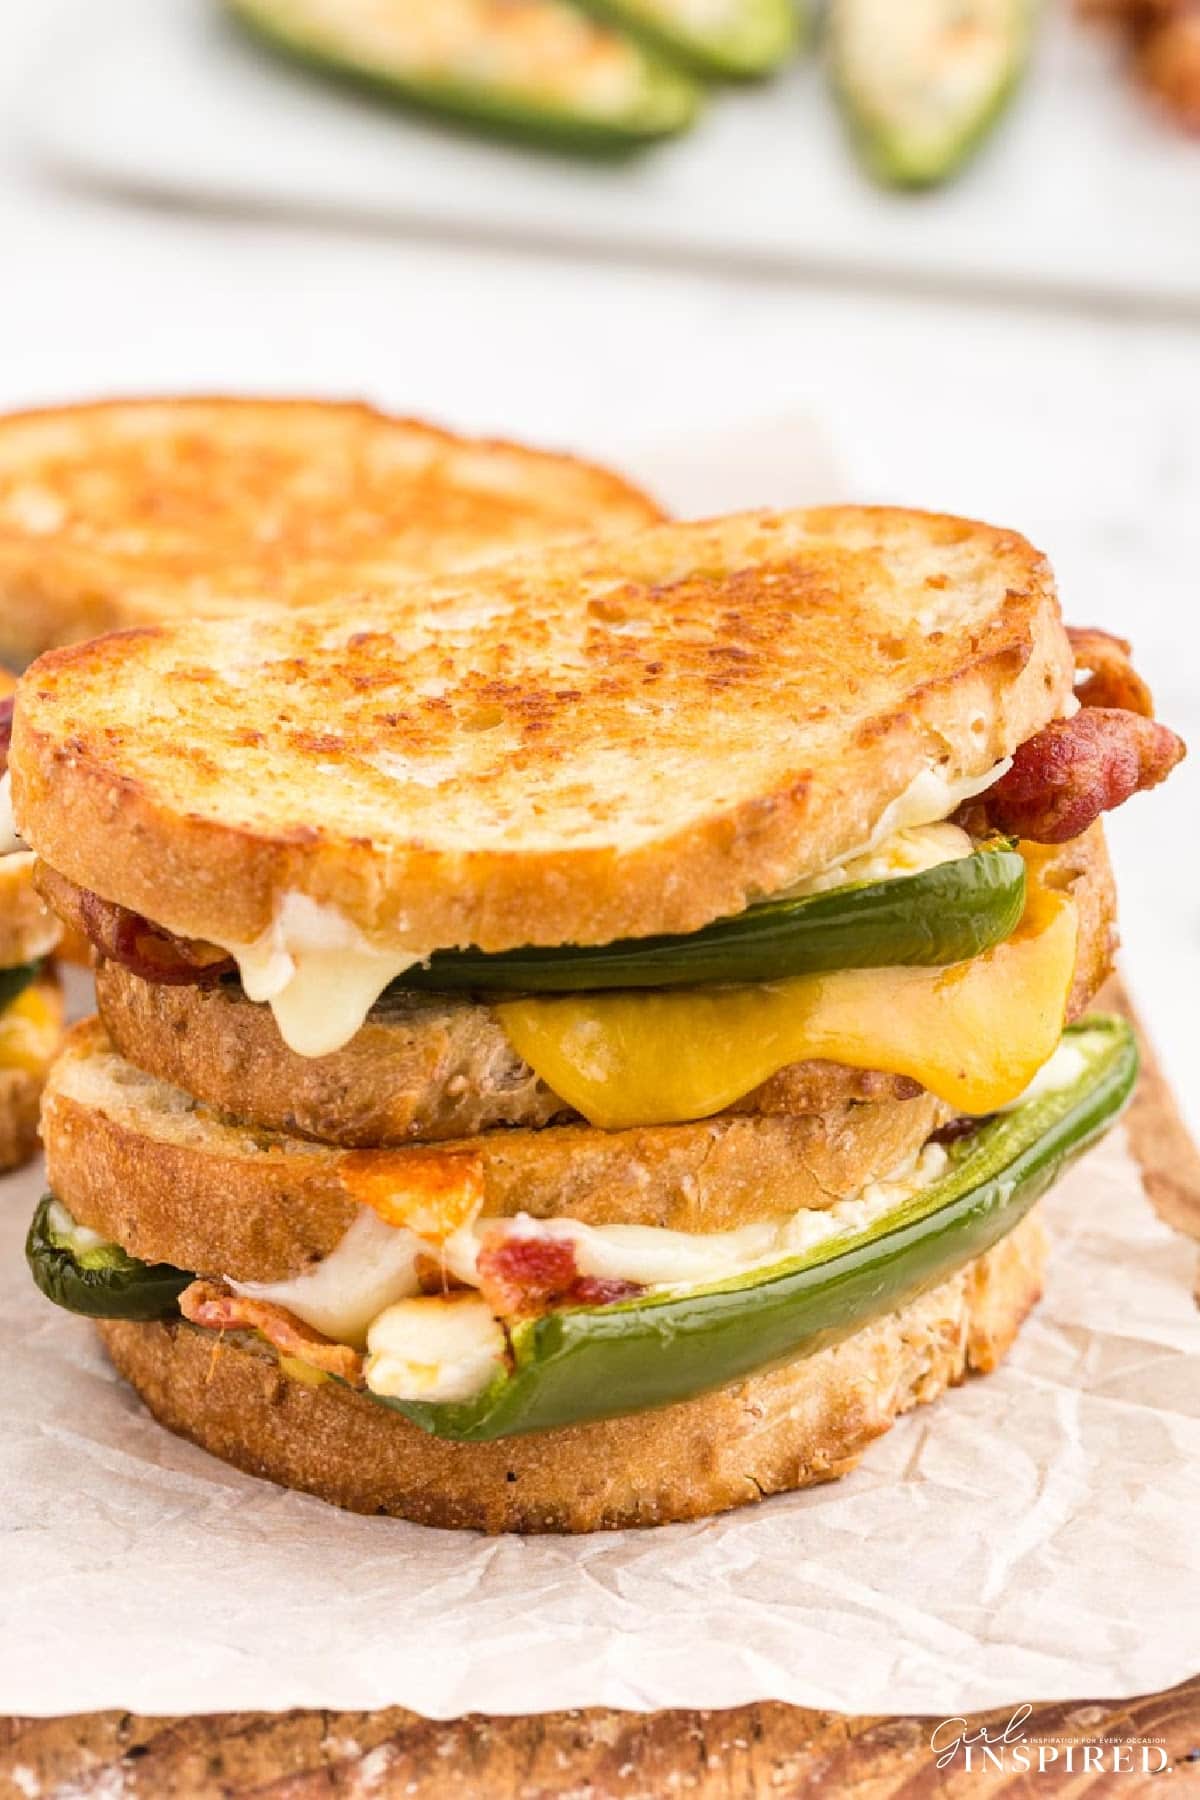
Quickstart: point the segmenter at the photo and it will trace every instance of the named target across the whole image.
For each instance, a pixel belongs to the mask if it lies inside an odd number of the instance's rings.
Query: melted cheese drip
[[[363,1348],[371,1322],[391,1304],[419,1292],[415,1261],[425,1247],[411,1231],[390,1226],[365,1206],[335,1248],[312,1269],[287,1281],[275,1283],[228,1283],[237,1294],[282,1305],[306,1323],[335,1341]]]
[[[729,1106],[791,1063],[817,1058],[909,1076],[965,1114],[985,1114],[1016,1099],[1051,1055],[1060,1037],[1074,969],[1078,917],[1071,899],[1045,887],[1031,867],[1025,916],[1011,937],[968,962],[944,968],[899,967],[841,971],[755,985],[530,999],[503,1003],[496,1009],[513,1046],[553,1091],[595,1125],[611,1129],[703,1118]]]
[[[389,983],[411,966],[425,959],[427,952],[399,949],[389,953],[372,946],[341,913],[302,894],[287,894],[269,931],[250,945],[216,941],[237,962],[244,991],[251,1000],[269,1004],[284,1043],[299,1056],[318,1057],[341,1049],[362,1027],[372,1006]]]

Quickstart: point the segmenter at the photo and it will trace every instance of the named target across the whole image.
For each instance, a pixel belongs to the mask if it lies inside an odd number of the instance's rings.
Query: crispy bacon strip
[[[137,914],[88,890],[79,890],[71,921],[77,924],[103,957],[121,964],[142,979],[167,985],[210,985],[237,968],[232,958],[215,947],[201,942],[179,938]]]
[[[499,1235],[481,1249],[476,1267],[480,1291],[499,1318],[530,1316],[563,1306],[608,1304],[640,1295],[645,1291],[641,1284],[615,1279],[579,1276],[573,1244],[563,1239],[533,1236]]]
[[[1098,628],[1068,628],[1067,633],[1073,650],[1077,670],[1088,671],[1087,679],[1076,685],[1076,696],[1083,707],[1123,709],[1146,717],[1153,717],[1154,709],[1150,690],[1132,666],[1130,642]]]
[[[11,742],[15,696],[10,694],[0,698],[0,777],[6,772]]]
[[[357,1386],[363,1385],[363,1359],[357,1351],[328,1339],[281,1306],[234,1294],[219,1283],[199,1279],[184,1290],[179,1300],[180,1311],[191,1323],[211,1330],[249,1330],[258,1332],[280,1352]]]
[[[1153,720],[1125,710],[1086,706],[1070,720],[1056,720],[1016,750],[1010,770],[982,797],[989,823],[1001,832],[1043,843],[1062,843],[1081,835],[1102,813],[1121,805],[1136,792],[1157,786],[1186,754],[1185,746],[1175,733]]]

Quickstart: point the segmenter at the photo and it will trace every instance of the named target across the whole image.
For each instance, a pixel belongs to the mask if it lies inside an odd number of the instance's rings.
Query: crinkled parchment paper
[[[853,1712],[957,1712],[1032,1699],[1131,1695],[1172,1685],[1200,1667],[1200,1320],[1191,1298],[1196,1248],[1155,1219],[1120,1133],[1092,1154],[1046,1203],[1056,1242],[1047,1294],[1002,1370],[906,1417],[846,1480],[701,1524],[580,1539],[489,1539],[352,1516],[238,1474],[158,1428],[109,1370],[89,1327],[42,1302],[24,1273],[20,1242],[39,1187],[36,1172],[8,1180],[0,1193],[0,1361],[5,1399],[0,1438],[0,1713],[58,1714],[115,1706],[153,1713],[306,1707],[366,1709],[398,1702],[435,1716],[601,1705],[642,1709],[728,1705],[769,1698]]]

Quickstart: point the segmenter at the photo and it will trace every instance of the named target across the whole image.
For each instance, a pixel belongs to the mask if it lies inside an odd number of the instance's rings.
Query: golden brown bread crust
[[[469,567],[527,545],[639,528],[662,517],[655,503],[614,473],[573,458],[496,441],[466,439],[421,422],[391,417],[361,403],[193,397],[99,402],[0,417],[0,655],[20,664],[48,648],[124,627],[204,614],[243,611],[247,603],[288,605],[319,597],[335,585],[343,594],[426,573]]]
[[[357,1206],[342,1180],[365,1156],[228,1122],[137,1070],[113,1053],[97,1020],[74,1027],[46,1091],[43,1127],[50,1185],[76,1218],[141,1259],[243,1280],[284,1280],[330,1252],[356,1216]],[[943,1104],[923,1094],[918,1099],[839,1107],[821,1115],[762,1117],[727,1115],[693,1124],[601,1132],[583,1124],[489,1132],[434,1151],[415,1146],[386,1153],[397,1172],[397,1189],[416,1194],[427,1172],[441,1172],[445,1155],[466,1157],[480,1169],[486,1216],[572,1216],[589,1223],[639,1223],[686,1231],[719,1231],[770,1215],[829,1205],[908,1160],[949,1112]]]
[[[570,1115],[568,1110],[513,1050],[493,1009],[485,1002],[446,994],[389,995],[345,1048],[324,1058],[303,1058],[284,1046],[268,1007],[248,1003],[237,986],[208,988],[148,983],[115,963],[102,961],[96,970],[97,1004],[114,1045],[127,1060],[218,1109],[258,1125],[347,1146],[382,1146],[465,1136],[501,1125],[537,1127]],[[1067,845],[1029,848],[1050,885],[1071,891],[1079,916],[1076,973],[1067,1016],[1081,1015],[1110,971],[1115,946],[1115,888],[1100,823]],[[741,1113],[823,1113],[855,1101],[911,1098],[920,1088],[906,1078],[810,1060],[787,1067],[728,1110]]]
[[[356,1512],[392,1514],[432,1526],[518,1532],[577,1532],[689,1520],[840,1476],[909,1408],[935,1399],[971,1371],[990,1372],[1008,1350],[1025,1315],[1039,1297],[1048,1246],[1036,1212],[991,1251],[918,1300],[813,1357],[660,1411],[477,1445],[435,1440],[369,1399],[330,1382],[313,1389],[286,1376],[270,1352],[181,1325],[104,1322],[98,1326],[113,1362],[163,1424],[244,1470],[311,1493]]]
[[[347,612],[346,602],[280,617],[135,631],[48,654],[23,682],[11,754],[17,820],[51,869],[185,936],[244,945],[267,931],[288,893],[331,907],[378,948],[419,950],[474,943],[487,950],[692,930],[835,860],[865,840],[888,803],[931,767],[951,778],[978,776],[1061,712],[1075,672],[1046,561],[1021,537],[975,523],[885,509],[837,508],[652,528],[612,543],[552,550],[473,575],[390,590]]]

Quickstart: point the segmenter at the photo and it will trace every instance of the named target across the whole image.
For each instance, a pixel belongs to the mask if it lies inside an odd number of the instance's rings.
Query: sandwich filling
[[[572,1218],[486,1217],[477,1177],[465,1160],[434,1206],[409,1204],[393,1188],[360,1186],[364,1199],[343,1239],[318,1264],[283,1282],[255,1283],[137,1262],[48,1198],[35,1218],[27,1249],[38,1284],[61,1304],[102,1317],[177,1318],[202,1331],[240,1334],[279,1358],[284,1373],[309,1384],[333,1377],[442,1436],[484,1438],[664,1404],[833,1343],[953,1273],[1008,1233],[1067,1163],[1109,1126],[1133,1088],[1137,1056],[1127,1026],[1097,1018],[1075,1028],[1032,1088],[1002,1114],[935,1133],[904,1165],[832,1202],[726,1232],[678,1232],[622,1223],[600,1228]]]

